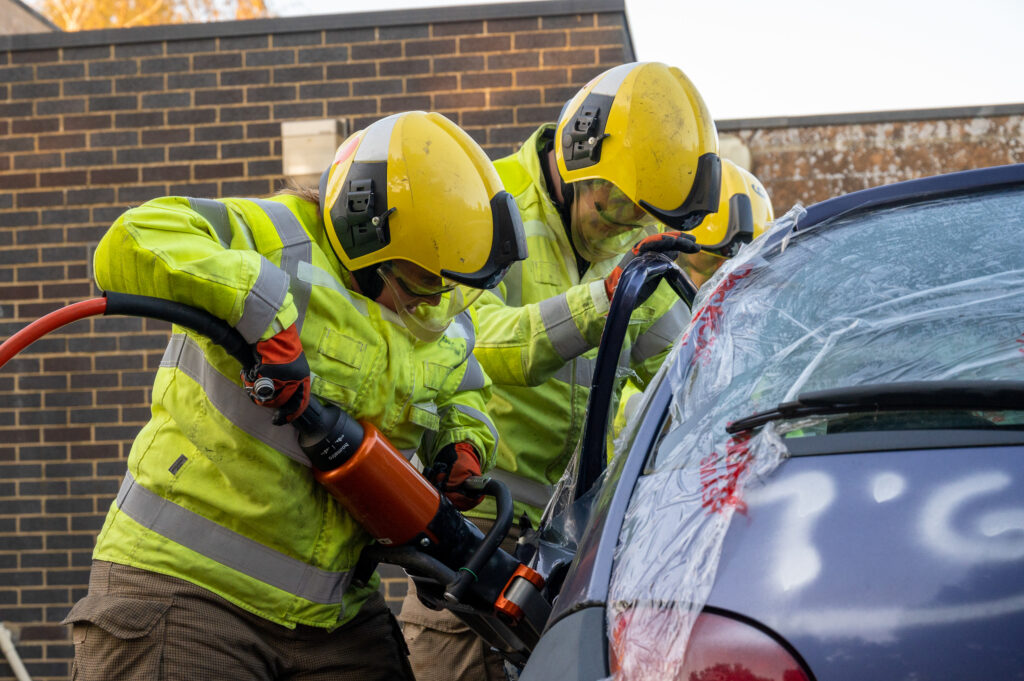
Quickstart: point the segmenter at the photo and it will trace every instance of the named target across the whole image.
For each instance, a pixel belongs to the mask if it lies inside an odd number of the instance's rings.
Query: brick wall
[[[900,111],[791,118],[720,121],[718,125],[719,132],[736,135],[747,145],[753,159],[752,170],[764,184],[772,198],[776,214],[780,215],[798,201],[808,205],[835,196],[871,187],[930,175],[982,167],[1024,162],[1024,104],[912,111]]]
[[[633,59],[621,0],[601,1],[576,14],[573,3],[553,2],[458,8],[436,22],[436,12],[417,11],[43,35],[0,36],[0,338],[5,338],[42,314],[95,294],[89,271],[90,252],[106,228],[125,208],[162,195],[265,195],[282,184],[280,121],[333,117],[346,119],[351,131],[390,113],[412,109],[440,111],[469,131],[492,155],[505,154],[540,123],[555,118],[563,102],[590,77],[616,63]],[[73,652],[66,628],[58,624],[74,601],[85,593],[92,544],[125,469],[124,459],[135,434],[148,417],[149,388],[170,329],[164,324],[132,318],[102,318],[77,322],[33,344],[0,372],[0,620],[19,635],[18,648],[35,680],[67,678]],[[393,603],[404,594],[404,580],[392,579],[383,588]],[[14,678],[9,667],[0,659],[0,679]]]

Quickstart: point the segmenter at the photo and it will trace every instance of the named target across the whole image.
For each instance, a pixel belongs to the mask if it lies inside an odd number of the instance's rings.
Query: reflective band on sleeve
[[[194,198],[189,197],[188,200],[191,208],[202,216],[212,227],[222,247],[229,248],[232,240],[232,235],[226,205],[218,200]]]
[[[160,368],[178,368],[200,385],[211,403],[228,421],[257,440],[263,442],[302,465],[309,467],[311,463],[297,443],[297,432],[293,427],[274,426],[271,421],[272,417],[271,410],[253,403],[241,387],[227,378],[211,365],[196,342],[183,334],[173,334],[160,364]]]
[[[298,312],[297,329],[301,331],[312,287],[298,276],[299,264],[312,261],[312,247],[310,238],[294,214],[283,204],[273,201],[253,198],[253,203],[260,207],[270,218],[282,243],[281,267],[291,278],[289,289]]]
[[[365,300],[353,297],[352,293],[339,282],[328,272],[309,263],[301,262],[298,268],[298,278],[311,285],[331,289],[339,293],[349,301],[358,312],[364,316],[369,316]]]
[[[631,356],[634,362],[639,363],[643,362],[670,348],[681,335],[689,320],[689,309],[681,300],[676,302],[668,311],[651,325],[645,332],[638,336],[631,351]]]
[[[576,357],[590,349],[590,345],[583,336],[576,325],[569,307],[567,298],[564,293],[544,300],[539,303],[540,314],[549,339],[562,360],[567,361]]]
[[[567,363],[561,367],[554,373],[553,378],[569,384],[574,384],[591,388],[596,367],[596,359],[579,357],[571,362]],[[575,379],[572,371],[575,366]]]
[[[350,572],[328,572],[274,550],[158,495],[142,486],[128,472],[116,499],[118,508],[136,522],[166,538],[221,564],[297,597],[317,603],[333,605],[341,603],[351,578]]]
[[[498,430],[488,416],[484,413],[474,408],[459,404],[452,404],[453,408],[460,412],[478,420],[484,424],[490,431],[495,441],[494,447],[496,450],[499,439]]]
[[[503,483],[507,486],[514,500],[535,507],[544,508],[552,496],[554,488],[553,486],[525,478],[510,472],[495,468],[487,473],[486,475]]]
[[[289,278],[287,274],[265,258],[261,258],[261,266],[260,271],[245,300],[242,315],[234,327],[249,344],[256,343],[274,320],[285,300],[289,284]]]
[[[475,332],[471,316],[466,310],[457,315],[449,326],[445,331],[445,335],[452,338],[461,338],[465,340],[467,345],[466,351],[467,355],[471,354],[475,345]]]
[[[471,355],[467,362],[467,369],[456,391],[478,390],[485,387],[486,383],[485,376],[481,366],[475,356]]]

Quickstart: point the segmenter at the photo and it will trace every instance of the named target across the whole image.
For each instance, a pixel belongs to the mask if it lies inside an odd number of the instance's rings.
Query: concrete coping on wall
[[[422,24],[440,24],[472,21],[618,12],[625,14],[625,0],[538,0],[532,1],[335,14],[189,24],[180,24],[83,31],[0,35],[0,50],[22,50],[88,46],[206,38],[233,37],[262,34],[281,34],[313,31],[385,27]],[[633,53],[632,45],[628,44],[629,53]],[[627,40],[631,36],[627,27]]]
[[[1024,114],[1024,102],[1010,104],[966,106],[924,109],[875,111],[868,112],[757,118],[716,120],[716,126],[719,132],[728,132],[753,129],[788,128],[800,128],[822,126],[872,124],[926,120],[961,119],[1018,115]]]

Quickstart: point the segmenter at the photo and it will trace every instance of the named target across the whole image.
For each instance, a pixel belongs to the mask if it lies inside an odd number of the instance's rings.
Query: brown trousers
[[[366,602],[354,619],[334,631],[300,625],[291,630],[243,610],[211,592],[183,580],[123,565],[94,561],[87,595],[73,607],[64,623],[71,624],[75,653],[72,677],[74,681],[108,680],[189,681],[228,679],[243,681],[353,681],[414,679],[399,628],[379,592]]]

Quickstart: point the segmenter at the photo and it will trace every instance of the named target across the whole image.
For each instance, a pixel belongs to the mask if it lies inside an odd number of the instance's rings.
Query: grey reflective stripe
[[[223,248],[229,248],[232,240],[232,235],[226,205],[218,200],[194,198],[189,197],[188,200],[191,208],[202,216],[213,228]]]
[[[514,500],[536,507],[544,508],[552,496],[554,488],[553,486],[528,479],[510,472],[496,468],[486,473],[486,475],[502,482],[507,486]]]
[[[328,572],[274,550],[158,495],[137,483],[129,472],[123,482],[116,500],[118,508],[133,520],[164,537],[223,565],[300,598],[317,603],[333,605],[341,603],[351,579],[350,572]]]
[[[658,319],[643,333],[638,336],[631,351],[633,361],[639,363],[647,360],[670,348],[681,335],[689,320],[689,309],[681,300],[676,302],[667,312]]]
[[[561,359],[567,361],[574,358],[590,349],[590,345],[583,336],[576,325],[568,304],[567,297],[564,293],[544,300],[539,303],[540,314],[546,330],[548,337]]]
[[[311,463],[298,445],[296,430],[289,426],[274,426],[271,422],[270,410],[253,403],[241,387],[224,376],[211,365],[196,342],[183,334],[173,334],[160,364],[160,368],[178,368],[200,385],[213,406],[231,423],[256,439],[263,442],[297,462],[309,467]]]
[[[471,354],[475,345],[475,331],[473,325],[472,319],[468,311],[463,311],[454,318],[449,326],[445,331],[445,335],[452,338],[460,338],[465,339],[467,346],[466,351],[467,355]]]
[[[589,387],[593,384],[593,379],[596,368],[596,359],[590,358],[579,357],[574,360],[564,365],[554,373],[552,377],[566,383]],[[575,366],[575,379],[572,371]]]
[[[471,355],[467,362],[467,369],[456,391],[478,390],[484,388],[486,384],[485,376],[481,366],[475,356]]]
[[[301,331],[311,292],[311,286],[298,277],[300,263],[312,261],[312,247],[310,238],[296,216],[283,204],[273,201],[258,199],[252,199],[270,218],[282,243],[281,262],[280,266],[290,277],[290,290],[298,313],[297,328]]]
[[[298,265],[297,278],[311,285],[331,289],[339,293],[349,301],[357,311],[364,316],[368,316],[366,301],[361,298],[357,298],[328,272],[309,263],[303,262]]]
[[[261,257],[260,272],[245,299],[242,316],[234,326],[247,342],[251,344],[257,342],[274,320],[285,300],[289,284],[289,275],[265,258]]]
[[[499,438],[498,431],[491,419],[484,413],[474,408],[459,404],[451,405],[458,411],[472,417],[485,424],[490,431],[494,439],[496,449]]]
[[[502,281],[505,285],[506,295],[504,302],[509,306],[516,307],[522,306],[522,261],[516,261],[511,266]]]

